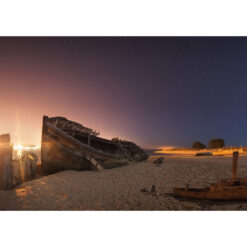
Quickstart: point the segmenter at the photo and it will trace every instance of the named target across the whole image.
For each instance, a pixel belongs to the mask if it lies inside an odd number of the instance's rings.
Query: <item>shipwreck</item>
[[[144,151],[133,142],[120,140],[116,138],[109,140],[99,137],[99,132],[95,131],[80,124],[69,120],[63,117],[54,117],[50,118],[44,115],[43,120],[42,136],[41,153],[41,164],[44,171],[49,174],[64,170],[100,170],[110,168],[127,164],[130,161],[135,161],[137,162],[146,160],[148,156]]]
[[[226,179],[222,180],[217,183],[214,183],[207,187],[203,188],[189,188],[188,183],[185,188],[173,188],[173,194],[175,197],[179,197],[191,199],[223,201],[247,201],[247,178],[238,178],[237,173],[238,175],[238,160],[239,152],[233,152],[232,173],[232,179]]]

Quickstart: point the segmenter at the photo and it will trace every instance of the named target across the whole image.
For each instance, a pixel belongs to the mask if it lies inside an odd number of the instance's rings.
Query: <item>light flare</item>
[[[17,156],[21,156],[22,152],[25,151],[36,150],[40,149],[40,146],[26,146],[19,144],[18,145],[14,145],[13,149],[17,152]]]
[[[19,144],[18,145],[14,145],[14,150],[36,150],[40,149],[40,146],[27,146]]]

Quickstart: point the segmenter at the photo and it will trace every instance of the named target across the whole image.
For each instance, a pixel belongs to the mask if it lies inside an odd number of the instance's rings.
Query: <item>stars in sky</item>
[[[16,38],[0,38],[0,82],[8,82],[1,86],[0,105],[8,105],[10,114],[18,105],[20,110],[20,123],[24,128],[23,138],[31,138],[27,143],[32,143],[32,139],[28,133],[30,128],[34,128],[35,133],[40,131],[40,120],[43,114],[52,115],[64,115],[100,131],[110,137],[119,136],[125,139],[130,139],[146,146],[163,145],[179,145],[190,146],[195,136],[202,141],[206,141],[216,135],[221,135],[227,142],[236,144],[247,143],[245,132],[247,121],[246,107],[247,103],[247,71],[246,67],[247,51],[247,38],[173,37],[99,37]],[[30,113],[34,118],[26,121]],[[9,95],[13,97],[9,104]],[[32,93],[27,89],[33,88]]]

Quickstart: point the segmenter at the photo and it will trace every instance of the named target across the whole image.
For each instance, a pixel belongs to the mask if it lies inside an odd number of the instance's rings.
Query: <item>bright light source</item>
[[[20,145],[14,145],[14,150],[35,150],[40,149],[40,146],[26,146],[22,145],[18,144]]]

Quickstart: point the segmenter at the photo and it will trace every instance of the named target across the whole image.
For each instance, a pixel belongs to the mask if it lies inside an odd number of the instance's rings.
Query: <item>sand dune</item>
[[[206,186],[221,179],[228,178],[231,176],[231,166],[232,158],[228,157],[173,157],[166,157],[164,164],[158,167],[152,163],[152,157],[148,162],[134,163],[127,166],[98,172],[84,171],[66,171],[44,177],[25,183],[13,190],[7,191],[0,191],[0,209],[3,210],[247,210],[247,202],[222,203],[208,202],[202,202],[186,200],[179,200],[167,194],[171,192],[173,187],[183,187],[188,183],[192,187],[199,187]],[[240,156],[239,163],[239,169],[240,177],[247,177],[247,157]],[[149,193],[153,185],[155,185],[155,193]]]

